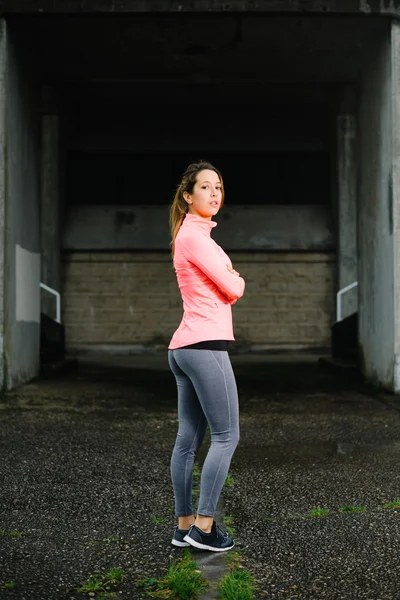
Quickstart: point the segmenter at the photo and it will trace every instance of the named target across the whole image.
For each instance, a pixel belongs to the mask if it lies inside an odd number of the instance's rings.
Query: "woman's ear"
[[[183,195],[184,199],[188,204],[192,204],[192,202],[190,198],[190,194],[188,192],[184,192]]]

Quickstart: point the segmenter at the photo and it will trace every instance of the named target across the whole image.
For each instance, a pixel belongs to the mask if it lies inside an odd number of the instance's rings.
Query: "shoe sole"
[[[181,542],[174,539],[172,539],[171,544],[178,547],[186,547],[190,546],[190,544],[186,542]]]
[[[234,543],[230,546],[223,548],[219,548],[200,543],[185,535],[184,540],[188,542],[188,544],[199,549],[212,551],[217,552],[224,552],[229,550],[233,548],[234,547]]]

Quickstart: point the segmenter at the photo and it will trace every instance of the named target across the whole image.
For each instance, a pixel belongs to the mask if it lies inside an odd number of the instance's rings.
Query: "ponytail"
[[[171,237],[172,255],[174,255],[174,251],[175,241],[176,237],[184,219],[188,211],[188,205],[183,196],[182,185],[181,183],[177,189],[172,203],[170,209],[170,227]]]

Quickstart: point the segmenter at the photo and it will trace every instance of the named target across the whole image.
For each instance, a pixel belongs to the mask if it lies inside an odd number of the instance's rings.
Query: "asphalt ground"
[[[109,589],[123,600],[145,598],[136,584],[139,577],[160,577],[173,558],[182,552],[170,546],[174,517],[169,461],[177,429],[176,389],[164,354],[150,356],[82,358],[74,371],[57,379],[35,381],[3,397],[0,406],[0,598],[24,600],[77,600],[89,596],[76,591],[92,574],[120,567],[126,577],[121,585]],[[315,600],[319,599],[400,600],[400,509],[383,507],[400,496],[400,398],[372,390],[351,373],[332,372],[318,365],[316,356],[232,356],[238,385],[241,409],[241,439],[230,469],[234,484],[224,489],[220,514],[231,515],[236,532],[236,547],[241,553],[244,567],[251,571],[258,583],[257,598]],[[199,557],[212,571],[213,554]],[[311,516],[312,509],[326,508],[327,516]],[[364,508],[359,512],[341,512],[350,505]],[[1,587],[13,581],[15,587]]]

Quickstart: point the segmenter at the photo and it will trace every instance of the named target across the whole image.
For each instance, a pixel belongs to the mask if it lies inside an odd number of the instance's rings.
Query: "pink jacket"
[[[173,349],[202,341],[215,340],[234,340],[231,305],[243,295],[245,284],[244,279],[228,271],[227,265],[232,266],[229,258],[211,237],[211,229],[218,224],[213,221],[207,221],[195,215],[187,214],[177,235],[175,242],[174,265],[183,302],[184,313],[181,323],[175,332],[168,348]]]

